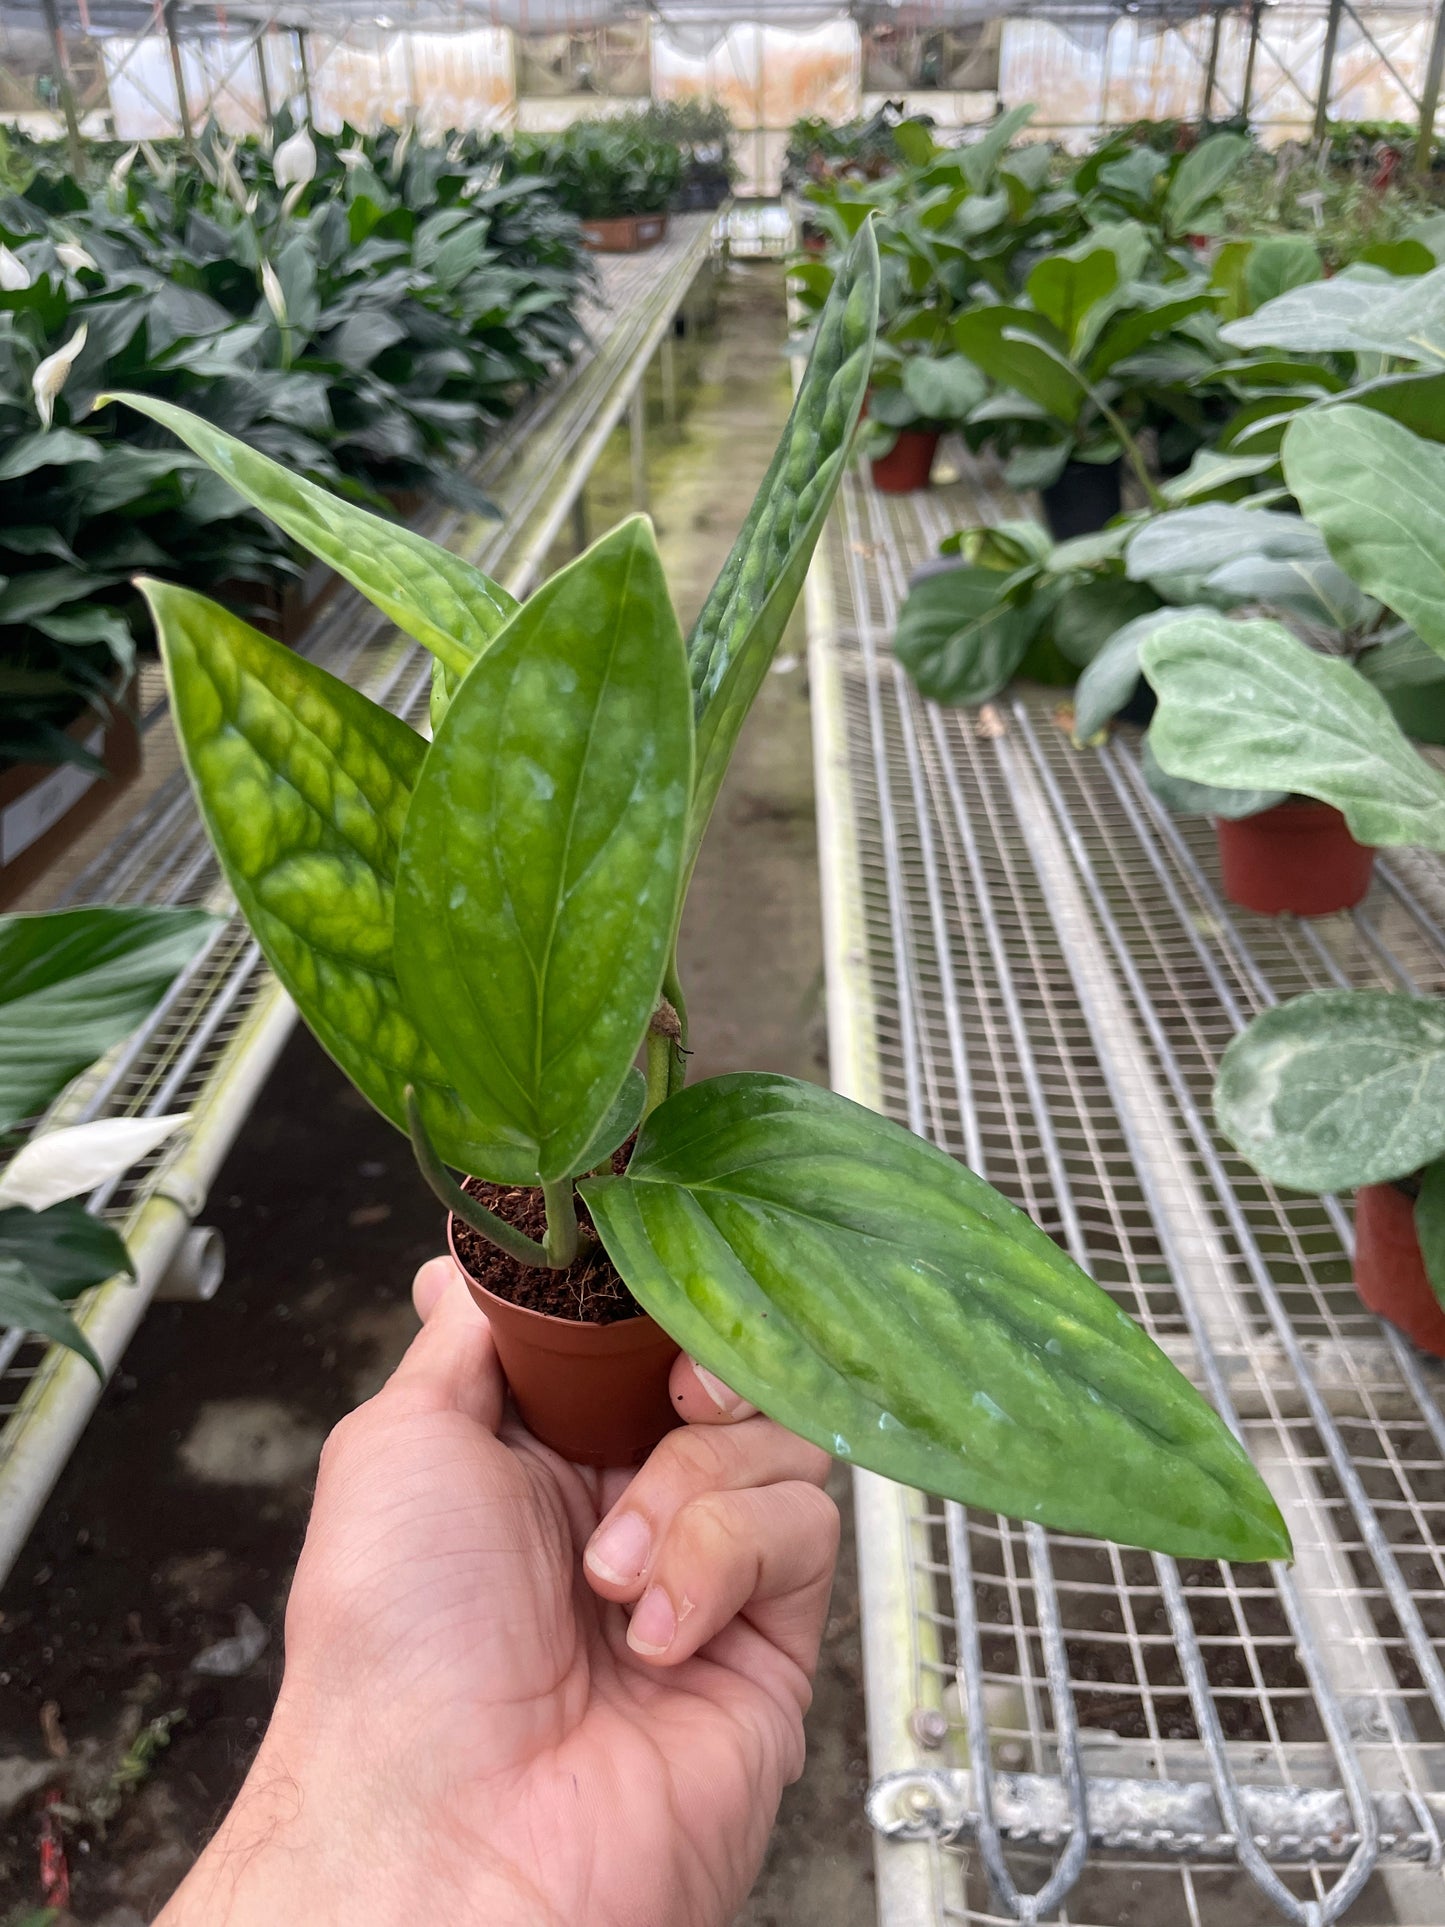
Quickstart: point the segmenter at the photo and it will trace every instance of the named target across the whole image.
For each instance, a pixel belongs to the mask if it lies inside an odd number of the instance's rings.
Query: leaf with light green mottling
[[[1214,1095],[1215,1116],[1223,1133],[1264,1177],[1293,1189],[1323,1193],[1403,1178],[1445,1154],[1445,1007],[1439,1000],[1381,991],[1323,991],[1299,996],[1261,1014],[1230,1044],[1221,1062]]]
[[[415,1084],[429,1136],[448,1163],[523,1183],[531,1168],[513,1147],[496,1144],[459,1099],[446,1071],[402,1006],[393,965],[393,890],[401,832],[427,746],[407,725],[342,682],[199,595],[174,586],[143,580],[165,660],[173,717],[205,823],[242,912],[275,972],[322,1045],[381,1114],[405,1131],[405,1088]]]
[[[1354,406],[1340,405],[1298,416],[1284,437],[1283,458],[1286,480],[1304,515],[1321,530],[1336,563],[1361,587],[1399,614],[1430,647],[1445,655],[1445,451],[1384,415]]]
[[[1226,788],[1265,788],[1311,795],[1340,809],[1360,843],[1379,846],[1421,844],[1445,851],[1445,779],[1414,749],[1399,729],[1382,697],[1349,664],[1314,652],[1277,623],[1197,616],[1157,631],[1142,644],[1141,663],[1160,700],[1149,738],[1160,764],[1169,774]]]
[[[347,503],[186,410],[148,396],[123,394],[105,398],[122,402],[170,429],[241,495],[309,551],[330,566],[455,674],[464,673],[519,605],[509,593],[459,557],[396,523]]]
[[[696,721],[696,768],[688,850],[689,870],[695,858],[735,743],[791,616],[841,477],[869,381],[878,313],[880,263],[871,220],[861,228],[838,275],[815,331],[814,343],[789,419],[746,519],[687,641]]]
[[[684,647],[648,522],[636,517],[598,542],[533,596],[463,680],[447,709],[415,787],[402,840],[396,887],[396,971],[405,1004],[493,1138],[514,1145],[530,1166],[527,1182],[552,1181],[576,1171],[618,1095],[655,1009],[675,933],[692,777],[692,706]]]
[[[1445,851],[1445,779],[1410,745],[1380,694],[1348,664],[1315,652],[1277,622],[1232,622],[1224,617],[1197,617],[1154,631],[1141,650],[1141,661],[1161,703],[1147,738],[1168,775],[1235,789],[1267,788],[1314,796],[1340,810],[1361,844],[1420,844]]]
[[[961,1164],[894,1123],[813,1085],[763,1073],[720,1077],[685,1089],[648,1116],[624,1178],[587,1179],[580,1188],[609,1255],[640,1302],[694,1358],[775,1419],[839,1457],[931,1492],[1070,1532],[1095,1534],[1184,1556],[1248,1560],[1288,1557],[1288,1538],[1276,1507],[1237,1440],[1151,1340],[1033,1223]]]

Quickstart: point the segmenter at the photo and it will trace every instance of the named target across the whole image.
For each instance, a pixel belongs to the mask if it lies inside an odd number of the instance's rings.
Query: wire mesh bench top
[[[889,653],[909,574],[952,528],[1023,512],[960,452],[958,483],[918,497],[884,497],[850,476],[809,601],[834,1083],[959,1155],[1042,1222],[1234,1420],[1287,1515],[1298,1551],[1294,1568],[1183,1563],[1021,1526],[858,1476],[859,1538],[882,1922],[1053,1920],[1112,1927],[1259,1922],[1445,1922],[1440,1864],[1445,1825],[1445,1428],[1442,1369],[1364,1309],[1351,1287],[1351,1222],[1339,1202],[1274,1192],[1212,1130],[1209,1091],[1224,1046],[1258,1010],[1301,991],[1340,986],[1445,990],[1445,869],[1433,858],[1393,853],[1358,912],[1313,923],[1255,917],[1222,901],[1209,824],[1167,815],[1144,785],[1133,731],[1079,751],[1055,714],[1062,690],[962,711],[924,703]]]

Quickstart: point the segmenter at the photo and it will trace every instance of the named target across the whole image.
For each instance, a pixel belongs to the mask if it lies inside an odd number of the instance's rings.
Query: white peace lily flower
[[[285,297],[281,282],[271,262],[263,259],[261,266],[261,278],[264,297],[279,326],[286,327],[289,319]]]
[[[287,189],[283,197],[280,210],[281,219],[289,219],[305,189],[305,183],[295,182]]]
[[[38,1212],[71,1197],[78,1196],[121,1174],[164,1142],[190,1118],[188,1113],[149,1118],[111,1118],[40,1133],[23,1146],[0,1176],[0,1208],[19,1205]]]
[[[112,188],[121,188],[127,179],[140,150],[139,143],[135,143],[115,163],[109,175],[109,182]]]
[[[32,388],[42,426],[48,429],[52,426],[55,400],[64,388],[72,367],[84,347],[89,326],[83,322],[66,344],[39,364],[32,378]]]
[[[61,263],[73,272],[85,269],[98,272],[97,263],[85,249],[77,244],[68,242],[64,242],[56,244],[56,254]]]
[[[338,150],[337,157],[341,164],[349,171],[368,164],[368,158],[363,148],[359,146],[354,146]]]
[[[259,205],[259,188],[249,194],[246,201],[244,210],[248,217],[253,217]]]
[[[0,244],[0,290],[7,292],[23,291],[32,285],[32,277],[24,264],[5,244]]]
[[[149,141],[141,141],[139,145],[151,172],[162,187],[169,189],[173,183],[175,175],[174,165],[163,158],[159,151]]]
[[[273,172],[277,184],[284,188],[295,186],[303,188],[315,178],[318,165],[317,151],[304,125],[277,148],[273,158]]]

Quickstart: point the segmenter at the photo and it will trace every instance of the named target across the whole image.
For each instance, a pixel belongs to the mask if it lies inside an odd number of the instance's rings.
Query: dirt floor
[[[281,1613],[325,1431],[383,1380],[415,1328],[407,1290],[416,1265],[439,1249],[438,1209],[412,1170],[406,1146],[355,1096],[305,1035],[293,1039],[214,1190],[204,1218],[226,1236],[228,1279],[211,1305],[153,1308],[0,1597],[0,1922],[25,1920],[38,1903],[44,1788],[63,1788],[52,1818],[70,1859],[73,1919],[90,1927],[140,1927],[170,1894],[240,1781],[267,1719],[280,1666]],[[747,729],[702,856],[684,935],[683,971],[693,1013],[697,1075],[748,1066],[825,1077],[821,959],[805,678],[798,638],[790,638]],[[780,270],[764,264],[735,264],[722,282],[716,328],[677,348],[691,402],[677,436],[652,433],[649,487],[682,618],[690,620],[744,515],[788,406]],[[741,1920],[749,1927],[868,1927],[874,1918],[870,1844],[860,1805],[866,1778],[856,1594],[847,1550],[824,1651],[806,1777],[789,1795],[763,1876]],[[618,438],[588,499],[593,528],[626,509],[627,442]]]

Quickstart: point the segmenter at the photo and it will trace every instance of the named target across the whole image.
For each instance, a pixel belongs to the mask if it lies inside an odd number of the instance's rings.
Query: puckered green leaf
[[[242,496],[351,584],[454,673],[464,673],[518,606],[510,594],[462,559],[397,524],[349,504],[189,412],[151,397],[127,394],[115,397],[171,430]]]
[[[871,221],[865,223],[853,243],[818,322],[813,347],[789,420],[745,522],[687,640],[697,726],[696,769],[689,835],[689,868],[696,855],[736,740],[792,613],[839,482],[871,374],[879,295],[879,256]]]
[[[57,1298],[68,1299],[119,1274],[133,1275],[134,1268],[124,1242],[114,1228],[91,1215],[79,1199],[71,1199],[37,1212],[18,1205],[0,1210],[0,1262],[11,1260],[24,1266],[34,1281]]]
[[[165,658],[173,716],[204,820],[242,912],[275,971],[319,1041],[381,1114],[405,1131],[405,1088],[415,1085],[429,1136],[449,1163],[469,1171],[487,1168],[510,1182],[527,1182],[530,1164],[496,1143],[459,1098],[445,1070],[403,1007],[393,967],[393,891],[401,831],[427,746],[408,726],[356,691],[199,595],[173,586],[143,582]]]
[[[1237,1441],[1153,1343],[1041,1230],[959,1163],[887,1120],[814,1086],[770,1075],[731,1075],[686,1088],[649,1116],[624,1177],[585,1181],[582,1191],[609,1254],[639,1300],[690,1354],[773,1417],[838,1456],[929,1491],[1052,1526],[1191,1556],[1258,1560],[1287,1556],[1288,1540],[1277,1510]]]
[[[1170,774],[1227,788],[1273,789],[1312,796],[1340,808],[1359,842],[1380,846],[1418,843],[1445,850],[1445,780],[1409,745],[1380,694],[1346,663],[1315,653],[1277,623],[1201,617],[1169,625],[1144,642],[1140,660],[1160,700],[1149,738],[1160,764]]]
[[[1307,994],[1262,1013],[1229,1047],[1222,1060],[1214,1097],[1216,1117],[1225,1135],[1264,1176],[1291,1188],[1320,1193],[1405,1177],[1445,1154],[1445,1004],[1389,991],[1328,991]]]
[[[490,1133],[530,1162],[529,1182],[559,1179],[578,1168],[625,1079],[655,1006],[676,928],[692,770],[691,702],[685,653],[649,525],[634,517],[538,590],[461,683],[440,726],[411,799],[397,879],[395,964],[405,1003]]]
[[[1305,516],[1320,529],[1336,562],[1356,583],[1403,617],[1430,646],[1445,655],[1445,450],[1418,437],[1386,416],[1353,406],[1341,405],[1297,417],[1285,435],[1283,455],[1286,479]]]
[[[1005,593],[1010,578],[992,568],[963,565],[935,569],[916,578],[901,612],[893,650],[925,696],[937,702],[963,706],[988,700],[1011,679],[1038,629],[1045,611],[1036,604],[1013,605]]]
[[[0,916],[0,1131],[44,1109],[78,1073],[133,1031],[217,926],[217,920],[201,910],[97,906],[44,914]]]

